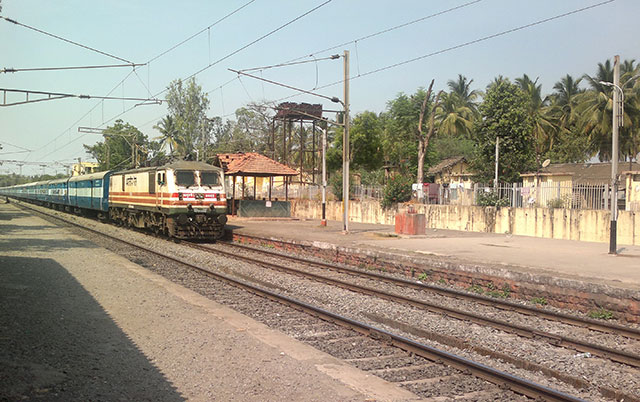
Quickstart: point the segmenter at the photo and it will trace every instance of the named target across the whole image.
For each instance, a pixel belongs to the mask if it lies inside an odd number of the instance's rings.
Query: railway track
[[[294,331],[297,337],[326,351],[339,350],[336,357],[342,358],[362,368],[367,368],[375,374],[413,390],[417,390],[419,395],[437,398],[456,394],[467,400],[514,400],[517,394],[536,399],[554,401],[577,401],[581,399],[436,348],[426,345],[396,334],[274,292],[256,285],[153,249],[94,229],[47,214],[51,218],[73,225],[109,241],[131,248],[157,259],[163,260],[214,279],[216,283],[224,283],[263,298],[275,301],[274,307],[252,301],[245,301],[246,293],[232,295],[226,303],[268,320],[278,317],[275,325],[288,332]],[[202,277],[194,281],[193,286],[202,288]],[[226,289],[212,292],[219,295],[233,292]],[[262,311],[254,312],[257,305],[261,306]],[[282,313],[273,313],[284,306]],[[157,266],[150,262],[148,266]]]
[[[357,292],[401,303],[458,319],[492,327],[507,332],[530,338],[544,339],[552,345],[570,348],[580,352],[589,353],[635,367],[640,367],[640,355],[617,350],[596,344],[551,333],[466,311],[452,308],[428,302],[415,298],[353,283],[352,281],[342,280],[267,261],[263,258],[252,257],[233,252],[223,250],[189,242],[189,246],[203,251],[216,253],[229,258],[241,259],[247,262],[283,272],[296,275]],[[422,284],[400,279],[307,260],[300,258],[230,243],[224,243],[232,248],[289,260],[306,265],[312,265],[358,276],[366,276],[370,279],[383,280],[398,285],[430,290],[434,287],[429,287]],[[618,335],[622,332],[634,335],[633,339],[640,339],[640,333],[630,328],[626,328],[622,331],[620,326],[608,326],[600,323],[596,329]],[[497,307],[512,306],[516,303],[501,303],[495,302]],[[535,314],[536,311],[525,310],[530,314]],[[455,292],[456,296],[462,292]],[[543,312],[543,316],[549,313]],[[523,308],[527,306],[517,306]]]
[[[517,303],[453,289],[441,287],[418,281],[409,280],[354,268],[342,265],[326,263],[289,255],[236,243],[226,242],[225,245],[250,252],[258,252],[262,254],[284,259],[333,271],[366,278],[414,289],[426,291],[445,296],[459,299],[472,301],[479,304],[527,315],[529,315],[605,333],[620,335],[628,338],[640,340],[640,330],[619,325],[586,318],[533,307]],[[243,237],[249,238],[260,243],[260,238],[243,234]]]

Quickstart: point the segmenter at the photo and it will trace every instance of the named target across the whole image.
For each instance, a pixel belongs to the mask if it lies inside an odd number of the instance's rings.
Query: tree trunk
[[[434,102],[429,111],[429,124],[427,132],[423,134],[423,124],[425,115],[427,111],[427,105],[433,89],[434,79],[432,79],[425,98],[421,106],[420,116],[418,126],[418,162],[417,183],[421,186],[424,180],[423,170],[424,168],[424,159],[429,142],[429,141],[435,130],[434,120],[436,107],[438,106],[441,92],[438,93]],[[419,189],[419,194],[422,194],[421,189]]]

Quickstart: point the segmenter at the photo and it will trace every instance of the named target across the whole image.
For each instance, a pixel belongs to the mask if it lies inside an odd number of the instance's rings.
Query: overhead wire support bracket
[[[94,96],[93,95],[79,94],[58,93],[54,92],[38,91],[24,90],[16,89],[0,88],[3,93],[3,102],[0,107],[5,107],[38,102],[62,99],[67,98],[92,99],[113,100],[134,101],[143,102],[140,104],[161,104],[162,100],[159,99],[124,97]],[[25,94],[25,100],[23,101],[7,103],[7,92],[12,93],[21,93]],[[47,97],[35,99],[29,99],[29,95],[42,95]]]
[[[91,69],[119,68],[126,67],[135,67],[144,66],[144,63],[131,63],[129,64],[122,64],[100,65],[76,66],[50,67],[24,68],[6,68],[0,69],[0,73],[32,72],[33,71],[51,71],[68,70]]]
[[[259,80],[270,83],[275,85],[280,86],[297,91],[311,95],[323,98],[335,103],[339,103],[344,105],[340,99],[336,97],[331,97],[320,94],[310,91],[298,88],[285,84],[259,77],[240,71],[229,68],[228,70],[237,74],[242,75]]]

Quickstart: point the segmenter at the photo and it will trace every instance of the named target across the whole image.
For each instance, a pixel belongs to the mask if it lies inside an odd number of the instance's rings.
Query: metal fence
[[[439,201],[443,204],[478,205],[483,197],[493,197],[501,200],[501,205],[519,208],[528,207],[541,207],[575,209],[609,209],[610,186],[606,184],[572,184],[568,182],[542,183],[538,186],[533,187],[518,183],[501,183],[498,187],[478,184],[474,184],[473,188],[440,188]],[[618,191],[619,203],[624,201],[624,191]]]
[[[424,192],[424,197],[420,202],[425,204],[458,205],[471,206],[481,204],[482,198],[493,197],[501,200],[500,205],[518,208],[535,207],[541,207],[575,209],[609,209],[610,191],[610,185],[606,183],[600,184],[573,184],[569,182],[549,183],[545,182],[533,187],[518,183],[501,183],[496,188],[492,185],[473,184],[473,187],[431,185],[429,190]],[[321,200],[322,187],[318,185],[305,185],[293,184],[288,187],[288,199]],[[384,186],[370,186],[356,185],[351,187],[351,200],[382,200]],[[285,186],[273,186],[271,195],[272,199],[285,200]],[[618,189],[618,199],[619,207],[624,209],[625,195],[623,187]],[[256,199],[268,199],[268,191],[258,189],[256,193]],[[245,198],[253,198],[253,188],[245,188]],[[331,186],[327,186],[328,199],[333,199]],[[236,187],[236,197],[240,199],[241,186]],[[231,196],[231,187],[227,191]],[[416,195],[414,191],[414,200]]]

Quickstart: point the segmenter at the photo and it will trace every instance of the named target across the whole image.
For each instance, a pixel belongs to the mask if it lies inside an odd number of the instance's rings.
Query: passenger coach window
[[[179,185],[187,187],[187,188],[191,186],[195,185],[195,178],[194,171],[176,171],[175,174],[176,180],[176,184]]]
[[[218,186],[220,183],[220,177],[218,173],[216,172],[202,172],[200,173],[201,181],[201,185],[204,186]]]

